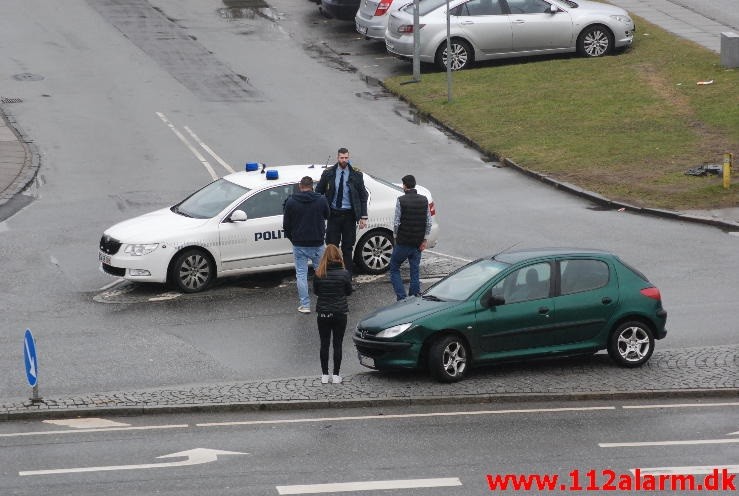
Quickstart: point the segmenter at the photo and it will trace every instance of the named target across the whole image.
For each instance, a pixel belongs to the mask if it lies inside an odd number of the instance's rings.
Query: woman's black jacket
[[[346,296],[350,295],[352,291],[351,278],[348,272],[339,264],[329,265],[325,278],[321,278],[316,276],[313,279],[313,291],[317,296],[316,313],[348,313],[348,305]]]

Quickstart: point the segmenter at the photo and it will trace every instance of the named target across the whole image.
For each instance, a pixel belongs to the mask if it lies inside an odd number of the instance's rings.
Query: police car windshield
[[[375,176],[371,176],[374,180],[395,190],[402,192],[404,191],[402,187],[390,182],[386,180]]]
[[[204,219],[214,217],[229,205],[249,191],[248,188],[238,185],[224,179],[218,179],[194,193],[181,202],[173,206],[170,210],[175,213],[188,217]]]
[[[506,268],[509,265],[496,260],[488,259],[483,259],[471,263],[463,267],[456,272],[443,279],[424,292],[423,297],[429,296],[433,299],[437,299],[445,301],[461,301],[467,299],[483,285],[496,275]]]

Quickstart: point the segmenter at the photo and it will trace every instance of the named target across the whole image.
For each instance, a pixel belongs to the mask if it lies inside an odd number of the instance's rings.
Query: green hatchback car
[[[374,311],[359,322],[353,338],[362,365],[379,370],[398,368],[427,368],[434,377],[443,382],[453,382],[464,378],[471,366],[494,362],[547,356],[593,354],[605,348],[613,360],[625,367],[639,367],[652,356],[656,339],[665,338],[667,312],[663,309],[659,290],[639,271],[624,262],[614,254],[597,250],[555,248],[510,251],[469,263],[436,283],[422,294]]]

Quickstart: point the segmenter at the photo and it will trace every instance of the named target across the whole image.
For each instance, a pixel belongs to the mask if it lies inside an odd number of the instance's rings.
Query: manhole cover
[[[39,81],[44,79],[44,77],[40,75],[29,73],[19,73],[21,74],[17,74],[13,75],[13,78],[20,81]]]

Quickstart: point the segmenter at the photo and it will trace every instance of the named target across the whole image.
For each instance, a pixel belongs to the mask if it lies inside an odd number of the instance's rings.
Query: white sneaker
[[[337,384],[342,383],[343,380],[341,376],[339,375],[332,375],[332,383]]]
[[[301,305],[301,306],[298,307],[298,312],[307,314],[308,313],[312,312],[311,311],[310,307]]]
[[[321,375],[321,383],[324,384],[328,384],[330,376],[326,374],[322,374],[324,375]]]

